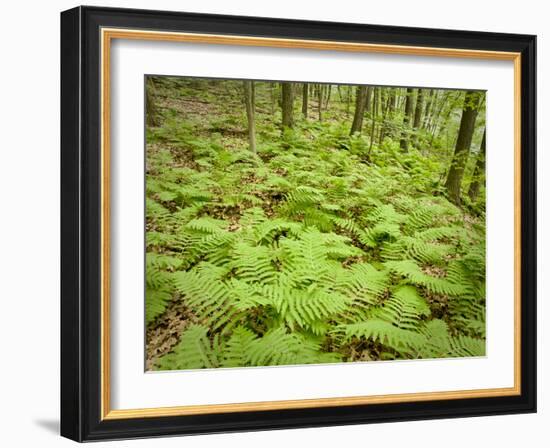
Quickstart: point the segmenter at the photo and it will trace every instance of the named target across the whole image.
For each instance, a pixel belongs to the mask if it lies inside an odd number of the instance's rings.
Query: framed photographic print
[[[61,434],[76,441],[536,412],[536,361],[535,36],[86,7],[78,7],[61,14],[62,323]]]

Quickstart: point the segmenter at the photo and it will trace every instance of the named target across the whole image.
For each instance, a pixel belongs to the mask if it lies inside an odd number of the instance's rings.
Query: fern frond
[[[397,327],[386,321],[378,319],[371,319],[364,322],[354,324],[340,325],[336,328],[336,332],[343,332],[345,340],[349,340],[354,337],[368,339],[377,342],[401,352],[409,352],[422,345],[425,341],[425,337],[419,333]]]
[[[273,263],[273,255],[270,248],[263,246],[254,246],[244,243],[239,242],[232,247],[232,260],[230,264],[232,268],[236,271],[239,277],[244,280],[250,282],[257,282],[272,283],[277,277],[277,272]]]
[[[330,317],[342,312],[348,306],[351,301],[348,297],[334,292],[328,292],[314,286],[304,290],[275,285],[266,285],[261,290],[265,297],[269,298],[272,305],[283,321],[285,321],[290,328],[296,328],[296,326],[312,329],[318,326],[318,321],[325,321]]]
[[[215,356],[211,343],[208,337],[208,328],[204,326],[192,324],[182,334],[179,343],[173,348],[172,352],[164,356],[158,361],[158,365],[161,370],[173,370],[196,369],[218,367],[219,363]]]
[[[247,361],[248,365],[257,366],[307,364],[318,363],[337,362],[340,358],[338,354],[320,352],[320,345],[312,339],[301,335],[297,333],[286,333],[285,328],[278,328],[269,331],[263,337],[256,339],[250,343],[250,347],[247,353]]]
[[[446,279],[435,277],[425,274],[415,262],[411,260],[404,260],[400,261],[390,261],[385,263],[385,266],[393,272],[407,279],[414,284],[424,286],[431,291],[437,294],[443,294],[453,296],[459,296],[464,293],[465,289],[464,285],[453,283]]]
[[[237,314],[237,310],[233,306],[227,286],[222,282],[197,273],[193,271],[187,272],[177,272],[173,275],[173,279],[175,287],[182,296],[184,301],[191,310],[200,317],[202,321],[209,325],[212,330],[220,329],[233,317]]]
[[[353,264],[351,268],[339,271],[339,275],[335,278],[334,290],[339,292],[353,299],[353,305],[372,305],[377,303],[388,287],[390,279],[387,272],[378,270],[371,265],[366,263]]]
[[[250,350],[252,342],[256,339],[256,335],[249,329],[240,326],[235,328],[227,342],[223,355],[223,367],[240,367],[248,365],[248,354]]]
[[[431,313],[430,308],[424,299],[420,296],[415,288],[411,286],[403,286],[396,289],[389,300],[384,301],[379,316],[385,320],[400,328],[416,331],[419,326],[419,321],[424,317],[428,317]]]

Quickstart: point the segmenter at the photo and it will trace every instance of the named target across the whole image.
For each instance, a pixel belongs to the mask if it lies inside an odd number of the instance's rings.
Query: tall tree
[[[145,91],[146,101],[145,107],[146,113],[146,120],[147,126],[158,126],[160,123],[158,109],[154,100],[154,94],[155,86],[153,80],[149,77],[147,77],[146,84],[146,93]]]
[[[378,106],[377,101],[379,95],[378,94],[379,88],[374,87],[373,101],[372,110],[372,120],[370,138],[370,143],[367,155],[367,161],[370,161],[371,154],[374,141],[375,137],[375,126]]]
[[[403,151],[407,152],[408,150],[409,130],[409,126],[413,109],[413,99],[414,89],[408,87],[405,94],[405,111],[403,121],[403,129],[400,141],[400,146]]]
[[[309,91],[309,87],[307,83],[303,83],[302,92],[302,112],[303,116],[307,119],[308,113],[308,103]]]
[[[468,157],[475,127],[475,123],[478,112],[479,97],[479,93],[475,91],[467,91],[465,95],[462,111],[462,115],[454,152],[445,185],[450,200],[457,205],[461,206],[461,185],[465,167]]]
[[[350,132],[350,135],[361,132],[366,103],[367,95],[367,86],[363,85],[359,85],[356,90],[356,96],[355,109],[354,116]]]
[[[391,123],[396,105],[397,94],[396,89],[391,88],[387,90],[387,96],[388,96],[383,118],[383,124],[381,127],[380,138],[380,142],[384,141],[385,136],[391,132],[392,127]]]
[[[327,88],[327,92],[325,106],[325,110],[327,110],[329,106],[329,104],[331,97],[332,86],[330,83]]]
[[[424,97],[423,89],[418,88],[420,89],[417,89],[417,98],[416,102],[414,118],[413,127],[416,130],[418,130],[420,126],[421,122],[423,109]]]
[[[277,95],[275,91],[275,83],[271,82],[270,84],[269,82],[270,88],[270,96],[271,114],[274,115],[275,113],[276,107]]]
[[[422,126],[425,130],[428,126],[430,119],[432,111],[432,106],[433,108],[436,98],[436,90],[434,89],[429,89],[429,93],[428,98],[426,104],[424,115],[424,119],[422,125]]]
[[[244,99],[247,117],[248,126],[249,146],[251,151],[255,153],[256,151],[255,119],[255,90],[254,81],[243,80],[244,88]]]
[[[322,120],[322,99],[323,97],[322,84],[318,84],[317,87],[317,92],[318,112],[318,118],[321,123]]]
[[[282,125],[283,129],[288,128],[292,128],[294,124],[293,115],[293,102],[294,98],[293,91],[293,84],[289,82],[282,82],[282,101],[281,105],[282,109]]]
[[[486,129],[485,127],[483,134],[480,147],[475,166],[473,175],[472,180],[469,187],[468,195],[473,203],[476,200],[479,193],[481,181],[484,179],[485,168],[486,148]]]

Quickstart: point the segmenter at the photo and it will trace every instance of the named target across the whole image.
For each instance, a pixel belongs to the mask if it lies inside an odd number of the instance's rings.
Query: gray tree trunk
[[[303,83],[302,94],[302,112],[303,116],[307,119],[308,113],[308,103],[309,91],[309,87],[307,83]]]
[[[355,112],[350,132],[350,136],[356,133],[361,133],[362,125],[366,102],[367,92],[367,86],[361,85],[357,87],[356,94]]]
[[[479,93],[475,91],[467,91],[465,95],[461,120],[452,161],[450,166],[445,185],[450,200],[455,204],[461,206],[461,185],[465,166],[468,158],[473,135],[475,127],[475,123],[478,111]]]
[[[244,88],[244,96],[248,127],[249,145],[251,151],[256,153],[256,146],[255,123],[255,92],[254,81],[243,80]]]
[[[403,130],[400,141],[400,146],[403,151],[406,152],[408,151],[409,131],[410,122],[413,109],[413,99],[414,89],[410,88],[406,88],[405,112],[403,122]]]
[[[423,109],[424,97],[423,89],[418,88],[418,90],[414,116],[413,129],[418,130],[420,126],[421,122]]]
[[[292,83],[288,82],[284,82],[282,85],[282,127],[291,129],[294,125],[293,114],[293,87]]]

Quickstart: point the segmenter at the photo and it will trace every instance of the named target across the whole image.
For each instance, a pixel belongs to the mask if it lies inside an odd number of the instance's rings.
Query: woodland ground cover
[[[147,81],[146,226],[146,312],[148,369],[186,369],[475,356],[485,355],[485,301],[484,96],[483,92],[212,80],[150,76]]]

